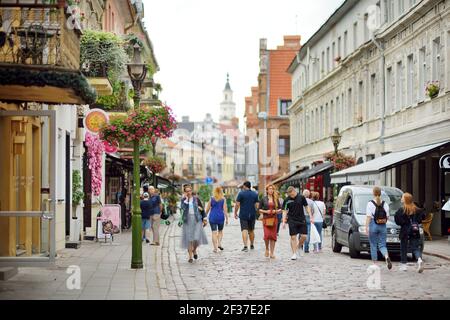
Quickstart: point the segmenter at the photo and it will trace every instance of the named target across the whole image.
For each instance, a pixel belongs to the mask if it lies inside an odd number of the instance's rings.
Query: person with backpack
[[[386,242],[387,232],[387,226],[386,226],[389,216],[389,205],[381,199],[381,193],[382,191],[380,187],[373,187],[373,193],[374,199],[368,202],[366,210],[366,232],[369,238],[371,257],[374,265],[378,259],[378,249],[385,258],[387,267],[390,271],[392,268],[392,263],[388,253]]]
[[[203,206],[199,198],[193,195],[193,191],[191,185],[184,185],[184,191],[185,195],[181,201],[181,218],[179,222],[179,226],[182,227],[182,233],[181,244],[182,248],[188,250],[189,259],[188,262],[193,264],[193,257],[196,261],[198,258],[197,250],[199,246],[208,244],[208,242],[204,228],[207,224],[207,217]]]
[[[227,213],[227,206],[223,192],[223,188],[219,186],[214,189],[213,196],[208,204],[207,203],[206,211],[209,215],[209,221],[212,233],[213,252],[216,253],[220,250],[223,251],[224,249],[222,246],[224,223],[228,224],[229,220]]]
[[[417,260],[417,272],[421,273],[424,271],[424,267],[422,257],[422,253],[419,246],[420,240],[420,225],[425,217],[425,211],[414,204],[413,197],[410,193],[404,193],[402,197],[402,207],[395,213],[395,223],[401,227],[400,234],[401,263],[400,270],[403,271],[407,271],[407,262],[408,244],[411,248],[413,254]]]

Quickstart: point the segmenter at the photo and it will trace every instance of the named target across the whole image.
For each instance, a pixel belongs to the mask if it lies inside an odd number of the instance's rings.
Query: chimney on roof
[[[288,35],[284,36],[284,48],[298,49],[299,50],[301,46],[300,44],[301,40],[301,36],[299,35],[295,35],[291,36]]]

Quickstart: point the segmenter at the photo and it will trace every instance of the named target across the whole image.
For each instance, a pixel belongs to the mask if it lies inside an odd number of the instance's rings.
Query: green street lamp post
[[[132,209],[132,254],[131,269],[143,269],[142,250],[142,237],[141,233],[142,225],[142,219],[140,205],[140,163],[139,140],[133,140],[133,181],[134,183]],[[134,52],[133,63],[128,64],[128,73],[132,83],[134,91],[134,110],[140,108],[141,93],[142,85],[147,73],[146,65],[142,61],[141,48],[137,43],[134,47]]]

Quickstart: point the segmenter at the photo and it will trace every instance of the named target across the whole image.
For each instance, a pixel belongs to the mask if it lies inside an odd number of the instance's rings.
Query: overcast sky
[[[144,0],[145,10],[145,24],[153,44],[160,71],[154,78],[164,87],[160,98],[174,109],[176,117],[180,120],[182,115],[188,115],[195,121],[203,120],[206,113],[211,113],[217,122],[222,95],[226,80],[226,73],[230,72],[230,83],[234,93],[234,100],[237,105],[237,114],[242,123],[246,96],[250,95],[251,86],[256,86],[259,66],[259,38],[268,38],[268,48],[273,48],[283,43],[283,35],[291,35],[298,34],[302,36],[302,44],[306,42],[341,4],[344,0],[316,0],[312,1],[300,0]]]

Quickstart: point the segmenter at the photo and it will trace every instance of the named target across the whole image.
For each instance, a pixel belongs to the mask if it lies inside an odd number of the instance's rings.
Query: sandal
[[[193,263],[193,259],[192,258],[188,260],[189,263]]]
[[[268,258],[269,258],[269,254],[270,255],[268,250],[266,250],[265,253],[265,257]]]
[[[277,258],[273,255],[269,257],[271,258],[269,259],[275,259]]]

